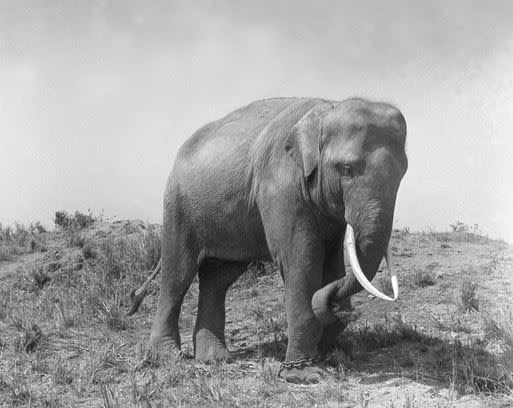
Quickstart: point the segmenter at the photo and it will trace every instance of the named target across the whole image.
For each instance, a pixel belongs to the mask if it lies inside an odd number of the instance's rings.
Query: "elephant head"
[[[359,99],[351,99],[336,104],[326,103],[315,108],[304,116],[293,128],[287,140],[286,149],[298,166],[302,169],[305,189],[316,206],[323,214],[341,225],[345,231],[347,249],[353,272],[342,278],[325,286],[316,292],[312,299],[312,308],[317,318],[325,325],[334,321],[333,305],[343,304],[344,300],[364,288],[377,297],[388,300],[396,300],[398,292],[397,279],[394,274],[389,247],[396,197],[400,182],[407,169],[407,160],[405,152],[406,122],[400,111],[388,104],[371,102]],[[375,275],[384,256],[391,274],[394,299],[384,295],[369,282]]]

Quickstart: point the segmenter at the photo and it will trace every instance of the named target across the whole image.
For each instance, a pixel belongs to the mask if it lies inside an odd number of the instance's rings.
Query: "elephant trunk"
[[[363,288],[373,295],[384,300],[393,301],[397,299],[398,295],[398,282],[393,266],[390,245],[387,246],[385,253],[385,258],[392,282],[393,294],[393,298],[381,293],[378,289],[374,287],[370,281],[376,274],[382,255],[380,255],[378,260],[372,264],[366,263],[365,274],[362,269],[359,262],[356,248],[356,243],[354,231],[351,225],[347,224],[345,243],[353,273],[350,273],[346,276],[325,286],[314,293],[312,300],[312,308],[315,315],[320,322],[324,326],[331,324],[337,319],[333,311],[333,304],[341,303],[342,300],[358,292]]]

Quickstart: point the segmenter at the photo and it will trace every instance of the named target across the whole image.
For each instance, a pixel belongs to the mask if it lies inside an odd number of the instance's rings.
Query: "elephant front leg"
[[[342,233],[339,239],[334,240],[326,244],[326,254],[323,267],[323,280],[322,287],[345,276],[344,254],[343,247],[343,241],[344,233]],[[339,337],[347,325],[347,319],[338,319],[329,325],[324,327],[322,336],[319,347],[321,355],[325,356],[339,346]],[[338,305],[338,309],[347,313],[351,310],[351,302],[349,296],[343,303]]]
[[[320,381],[323,371],[320,365],[320,356],[318,346],[320,342],[323,330],[321,324],[312,311],[311,302],[313,293],[321,287],[322,277],[322,260],[323,248],[319,245],[297,245],[294,251],[294,256],[288,258],[295,261],[285,273],[286,299],[286,307],[288,330],[288,344],[285,361],[279,373],[287,382],[300,383],[316,383]]]

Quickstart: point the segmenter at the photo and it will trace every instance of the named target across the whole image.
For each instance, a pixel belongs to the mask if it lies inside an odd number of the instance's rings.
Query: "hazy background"
[[[305,1],[192,2],[168,1],[0,1],[0,223],[41,221],[52,227],[55,210],[104,210],[105,215],[160,222],[162,196],[166,179],[178,147],[199,126],[255,99],[276,96],[317,96],[340,99],[356,95],[394,102],[404,112],[408,125],[409,170],[400,189],[394,225],[401,227],[445,229],[456,220],[479,225],[485,233],[513,241],[513,140],[513,1],[389,1],[385,2]]]

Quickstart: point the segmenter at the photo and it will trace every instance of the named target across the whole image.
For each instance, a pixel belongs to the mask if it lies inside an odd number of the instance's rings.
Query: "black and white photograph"
[[[475,1],[221,0],[0,0],[0,407],[68,408],[251,407],[432,408],[513,408],[513,2],[504,0]]]

